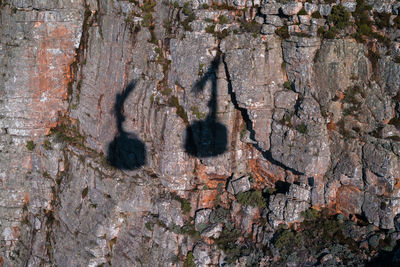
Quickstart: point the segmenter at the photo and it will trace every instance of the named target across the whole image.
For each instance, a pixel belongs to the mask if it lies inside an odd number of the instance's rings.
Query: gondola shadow
[[[185,129],[186,131],[184,147],[185,151],[190,155],[200,158],[214,157],[223,154],[227,149],[227,135],[228,137],[227,129],[224,125],[217,121],[217,81],[216,72],[222,59],[217,55],[204,75],[194,86],[192,90],[197,93],[204,90],[207,81],[211,81],[212,91],[211,98],[208,104],[210,111],[209,115],[204,120],[196,121]]]
[[[117,93],[114,106],[114,111],[116,115],[118,133],[117,134],[109,145],[107,155],[107,160],[109,164],[116,168],[123,170],[133,170],[138,168],[144,165],[146,160],[146,150],[145,145],[135,134],[124,131],[123,127],[123,123],[126,119],[124,115],[124,103],[131,92],[132,92],[136,85],[137,81],[131,81],[127,86],[122,93]]]

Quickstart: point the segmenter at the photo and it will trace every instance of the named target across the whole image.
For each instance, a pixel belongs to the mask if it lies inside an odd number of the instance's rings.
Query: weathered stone
[[[276,29],[276,27],[272,25],[270,25],[264,24],[263,26],[262,24],[261,32],[262,34],[267,35],[274,34]]]
[[[319,12],[322,16],[327,16],[331,13],[332,7],[331,5],[327,4],[321,4],[318,6]]]
[[[212,209],[202,209],[195,212],[195,226],[196,230],[201,231],[209,224],[209,220]]]
[[[202,229],[201,235],[206,237],[209,238],[213,238],[215,239],[219,238],[220,235],[222,230],[222,223],[215,223],[210,225],[203,230]]]
[[[230,183],[232,187],[234,195],[235,194],[237,194],[241,192],[245,192],[251,189],[251,186],[248,175],[243,177],[239,178],[230,182]]]
[[[272,25],[276,27],[280,27],[284,26],[282,19],[278,16],[274,15],[267,15],[265,18],[265,24],[268,24]]]
[[[310,15],[316,11],[318,10],[318,5],[314,4],[315,3],[310,3],[306,2],[305,4],[304,2],[304,8],[306,12]]]
[[[286,4],[281,7],[282,13],[285,15],[290,16],[295,15],[302,9],[303,5],[301,2],[293,2]]]
[[[279,9],[281,8],[282,4],[278,3],[273,3],[275,2],[270,3],[266,2],[265,3],[261,5],[261,7],[260,11],[262,14],[269,15],[278,15],[279,13]]]

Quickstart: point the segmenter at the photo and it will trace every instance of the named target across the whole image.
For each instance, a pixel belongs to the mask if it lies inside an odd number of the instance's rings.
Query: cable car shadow
[[[217,79],[216,72],[221,62],[221,58],[218,54],[212,62],[209,68],[202,78],[194,85],[192,90],[197,93],[203,91],[208,81],[211,81],[211,97],[208,106],[210,111],[207,117],[203,120],[196,121],[187,127],[186,130],[184,146],[185,151],[190,155],[200,158],[214,157],[222,154],[227,151],[228,133],[227,128],[217,120]]]
[[[124,103],[129,95],[134,89],[138,81],[134,80],[127,85],[123,92],[116,95],[114,107],[114,111],[116,115],[118,133],[117,134],[109,145],[108,147],[107,158],[108,162],[114,167],[123,170],[133,170],[139,168],[145,164],[146,160],[146,151],[145,144],[139,139],[135,133],[126,132],[123,128],[123,123],[126,119],[124,115]]]

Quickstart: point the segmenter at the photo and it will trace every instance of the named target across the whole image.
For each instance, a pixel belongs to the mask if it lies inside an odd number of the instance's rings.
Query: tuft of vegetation
[[[319,11],[314,11],[311,15],[312,18],[317,19],[321,19],[322,17]]]
[[[179,101],[177,97],[175,96],[170,96],[167,102],[168,106],[177,108],[176,109],[176,114],[181,118],[182,118],[185,123],[189,123],[187,114],[184,108],[179,103]]]
[[[199,111],[198,107],[196,106],[192,106],[190,110],[191,110],[192,114],[195,115],[197,119],[201,120],[205,118],[206,116],[207,115]]]
[[[43,143],[42,147],[43,146],[46,150],[52,150],[51,142],[50,141],[46,139]]]
[[[386,13],[384,12],[380,13],[375,11],[374,14],[374,19],[375,23],[378,28],[383,29],[391,26],[390,23],[390,21],[391,13]]]
[[[304,6],[297,14],[298,15],[308,15],[305,9],[304,10]]]
[[[206,33],[214,34],[215,32],[215,26],[217,25],[213,24],[208,26],[205,28]]]
[[[331,13],[328,17],[328,20],[332,23],[334,24],[337,29],[342,30],[346,28],[346,27],[350,25],[349,18],[350,20],[350,14],[344,6],[340,5],[336,5],[332,7],[332,9]]]
[[[27,140],[26,147],[29,151],[33,151],[36,146],[34,142],[31,140],[29,140],[28,142]]]
[[[323,36],[325,37],[323,38],[329,39],[333,39],[335,38],[337,34],[337,30],[336,27],[330,27],[328,31],[324,31]]]
[[[283,26],[275,30],[275,33],[283,39],[288,39],[290,37],[288,29],[288,26]]]
[[[196,265],[194,261],[193,251],[192,253],[191,251],[187,253],[186,258],[184,262],[184,267],[196,267]]]
[[[86,186],[83,190],[81,194],[82,199],[83,199],[87,196],[88,192],[88,186]]]
[[[296,130],[302,134],[306,134],[308,133],[308,129],[305,123],[302,123],[298,125],[296,129]]]
[[[220,24],[227,24],[229,22],[228,18],[223,15],[220,15],[218,18],[218,20]]]
[[[248,191],[246,192],[241,192],[236,195],[237,201],[243,205],[251,206],[254,207],[265,208],[266,206],[266,199],[262,196],[262,192],[260,191]]]
[[[241,247],[236,244],[237,239],[240,237],[241,233],[239,229],[235,229],[233,224],[230,223],[225,225],[221,233],[219,238],[215,240],[215,243],[219,249],[223,250],[227,256],[226,260],[228,264],[233,263],[240,257],[241,253]]]
[[[394,25],[395,28],[398,29],[400,28],[400,16],[395,16],[397,17],[393,19]]]
[[[191,206],[189,201],[181,197],[175,193],[172,193],[172,198],[180,202],[182,211],[186,214],[190,212],[191,210]]]
[[[259,33],[261,30],[261,25],[259,24],[255,21],[254,20],[250,21],[241,20],[240,23],[240,27],[244,32],[255,33]]]
[[[288,90],[293,90],[293,86],[292,82],[288,81],[285,81],[283,85],[284,88]]]
[[[356,85],[349,87],[345,90],[344,95],[343,101],[347,103],[350,103],[356,105],[360,104],[359,99],[358,97],[357,99],[357,95],[359,95],[364,98],[366,96],[364,90],[363,92],[362,88],[357,85]]]

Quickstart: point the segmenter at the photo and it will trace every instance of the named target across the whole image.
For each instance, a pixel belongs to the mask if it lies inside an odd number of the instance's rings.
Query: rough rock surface
[[[238,266],[357,265],[386,263],[391,266],[400,262],[400,33],[400,3],[390,0],[344,1],[206,0],[139,0],[2,0],[0,7],[0,266],[225,266]]]

